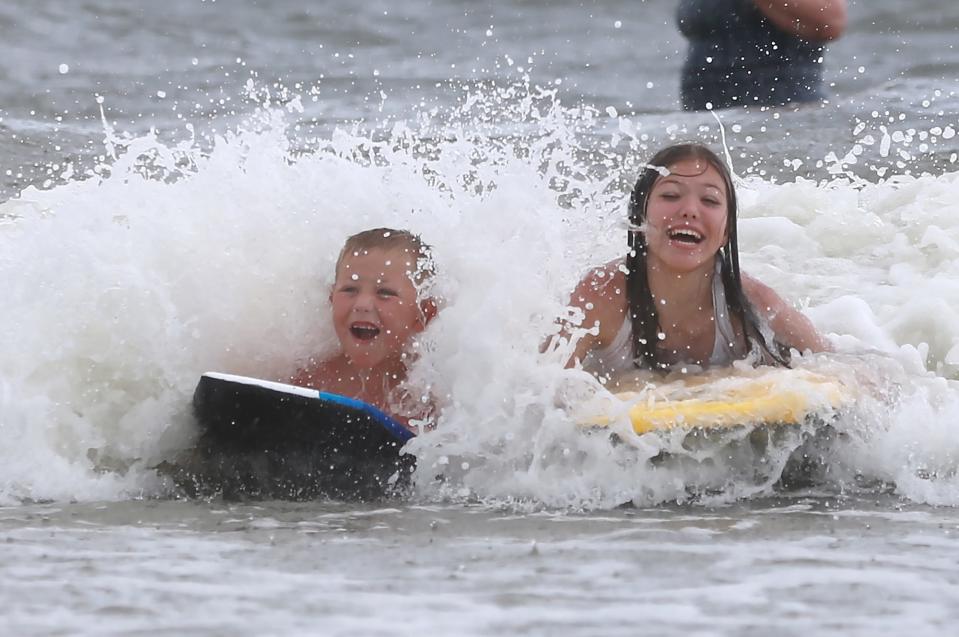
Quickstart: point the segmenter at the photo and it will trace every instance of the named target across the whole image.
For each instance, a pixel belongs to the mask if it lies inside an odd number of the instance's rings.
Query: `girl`
[[[755,364],[788,365],[790,349],[818,352],[829,347],[807,318],[786,303],[775,291],[756,280],[740,273],[737,244],[735,191],[727,167],[710,149],[698,144],[680,144],[665,148],[654,156],[640,176],[630,197],[628,255],[591,271],[574,290],[570,304],[585,313],[583,327],[592,328],[577,344],[570,365],[579,359],[587,370],[605,379],[639,368],[663,371],[679,368],[687,370],[731,365],[734,360],[746,359]]]

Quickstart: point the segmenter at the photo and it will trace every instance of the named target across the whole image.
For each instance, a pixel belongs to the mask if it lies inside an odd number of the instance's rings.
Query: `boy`
[[[399,404],[407,402],[396,389],[406,378],[411,355],[407,350],[412,337],[423,330],[437,312],[433,299],[418,300],[418,290],[433,274],[430,249],[419,237],[405,230],[378,228],[361,232],[347,239],[336,263],[335,280],[330,293],[334,326],[341,350],[335,357],[324,361],[312,362],[293,377],[293,384],[358,399],[386,411],[408,426],[410,417],[421,414],[396,413]]]

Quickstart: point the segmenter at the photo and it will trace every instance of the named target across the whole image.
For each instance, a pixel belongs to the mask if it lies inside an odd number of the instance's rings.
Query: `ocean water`
[[[678,75],[684,44],[672,21],[673,2],[372,2],[359,6],[297,0],[237,3],[172,0],[164,4],[42,1],[0,7],[0,47],[7,61],[0,84],[0,275],[4,300],[0,336],[0,608],[0,626],[10,634],[494,634],[948,634],[958,615],[959,462],[959,95],[958,9],[945,2],[850,2],[850,30],[826,53],[827,105],[696,114],[678,111]],[[664,143],[701,140],[727,153],[738,182],[742,266],[802,308],[840,351],[803,360],[801,366],[845,378],[862,392],[854,408],[835,415],[815,481],[785,489],[779,480],[802,436],[784,434],[758,457],[735,436],[692,450],[675,436],[647,435],[622,446],[578,431],[566,407],[597,389],[582,372],[560,368],[561,351],[538,352],[583,270],[622,253],[627,191],[644,160]],[[190,445],[195,433],[188,402],[200,372],[211,370],[281,379],[308,356],[335,347],[325,301],[335,255],[347,234],[380,225],[409,227],[434,246],[442,311],[425,335],[412,386],[437,397],[443,409],[439,426],[410,445],[420,465],[410,497],[377,504],[185,501],[153,467]]]

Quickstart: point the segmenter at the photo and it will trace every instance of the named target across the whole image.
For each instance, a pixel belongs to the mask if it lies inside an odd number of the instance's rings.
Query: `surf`
[[[697,483],[696,470],[650,462],[671,444],[669,438],[645,438],[628,448],[582,434],[565,405],[596,388],[582,370],[564,370],[555,351],[540,354],[539,345],[566,311],[565,296],[585,269],[621,253],[625,234],[625,184],[648,153],[650,124],[617,115],[613,121],[591,106],[565,106],[553,92],[522,84],[474,93],[444,113],[341,127],[307,140],[290,138],[300,112],[295,98],[265,105],[211,140],[187,138],[176,143],[109,130],[108,158],[97,170],[60,172],[47,189],[29,188],[0,206],[1,276],[7,283],[4,332],[0,337],[2,427],[8,442],[1,453],[0,496],[4,501],[125,499],[173,492],[153,468],[195,442],[197,433],[189,402],[200,373],[209,370],[280,380],[308,356],[331,352],[336,344],[324,305],[335,258],[344,236],[367,227],[390,225],[418,231],[434,246],[442,310],[427,334],[410,384],[442,404],[437,427],[407,445],[419,467],[412,480],[417,497],[430,501],[526,502],[534,506],[592,508],[674,501],[728,501],[770,492],[777,475],[758,483],[722,459]],[[954,415],[959,407],[955,383],[959,323],[950,307],[959,304],[952,208],[959,174],[894,175],[868,182],[840,172],[829,180],[780,183],[740,171],[742,267],[798,302],[846,356],[880,360],[885,381],[902,388],[897,403],[874,421],[849,423],[865,430],[838,460],[850,470],[826,485],[837,491],[871,480],[888,483],[914,501],[956,504]],[[701,133],[678,125],[657,135],[685,137]]]

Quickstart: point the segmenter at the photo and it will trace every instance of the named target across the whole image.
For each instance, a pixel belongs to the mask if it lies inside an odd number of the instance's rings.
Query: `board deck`
[[[638,434],[671,429],[716,429],[747,425],[779,426],[801,424],[808,416],[836,410],[852,399],[852,390],[836,379],[800,369],[766,369],[754,375],[741,376],[733,375],[692,378],[659,386],[648,385],[640,390],[629,392],[620,392],[584,406],[576,418],[584,426],[607,426],[621,419],[628,418],[634,432]]]
[[[230,498],[371,500],[404,493],[415,465],[415,457],[400,451],[414,434],[389,415],[361,401],[296,386],[210,372],[202,376],[194,394],[193,409],[201,432],[197,446],[171,474],[188,495],[222,495]],[[809,417],[831,414],[855,398],[854,392],[837,379],[803,370],[769,369],[744,374],[715,374],[656,385],[648,383],[635,391],[604,395],[601,400],[582,405],[575,419],[590,429],[627,421],[638,435],[675,428],[707,433],[744,425],[780,426],[806,422]]]
[[[193,396],[193,409],[200,431],[198,443],[175,476],[177,483],[191,495],[221,494],[227,497],[250,497],[270,499],[312,499],[325,497],[352,500],[370,500],[390,495],[403,489],[415,464],[414,457],[400,453],[401,448],[414,434],[400,423],[375,407],[354,399],[311,389],[245,377],[209,372],[201,377]]]

